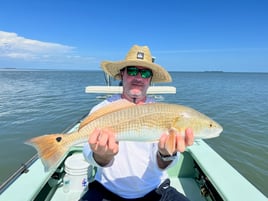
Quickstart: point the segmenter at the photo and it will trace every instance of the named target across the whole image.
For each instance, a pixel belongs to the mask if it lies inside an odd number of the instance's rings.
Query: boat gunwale
[[[21,175],[26,173],[28,172],[30,167],[39,159],[38,153],[36,153],[29,159],[25,162],[12,174],[0,185],[0,195],[14,183]],[[80,118],[72,123],[61,132],[65,134],[66,134],[75,129],[88,114],[88,113],[85,114],[80,117]]]

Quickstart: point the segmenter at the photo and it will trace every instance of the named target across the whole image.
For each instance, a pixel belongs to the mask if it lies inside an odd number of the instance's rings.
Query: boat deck
[[[180,159],[176,165],[169,169],[168,173],[170,177],[171,185],[177,189],[178,191],[187,196],[190,200],[195,201],[205,201],[206,199],[201,195],[199,186],[195,180],[195,173],[192,167],[194,166],[194,162],[190,154],[186,152],[185,153],[181,155]],[[59,184],[53,193],[53,195],[50,200],[53,201],[64,201],[79,200],[79,198],[83,195],[85,191],[74,191],[70,190],[68,193],[64,192],[62,184]],[[78,147],[74,148],[73,153],[76,152],[80,152],[81,147]]]
[[[177,164],[169,169],[168,172],[172,186],[185,195],[192,201],[209,201],[214,200],[219,201],[223,200],[234,201],[240,200],[249,201],[255,200],[262,201],[267,201],[267,198],[242,176],[202,140],[194,142],[195,144],[187,149],[181,156]],[[23,172],[6,190],[1,193],[0,197],[0,201],[13,200],[56,201],[71,201],[78,200],[82,196],[84,192],[75,192],[71,190],[67,193],[63,192],[62,179],[65,173],[64,170],[64,159],[56,172],[53,171],[45,172],[43,165],[40,159],[37,159],[27,170],[27,172]],[[74,146],[69,154],[77,153],[82,151],[82,146]]]
[[[205,201],[206,199],[201,195],[199,186],[198,185],[194,177],[194,171],[192,171],[193,161],[188,153],[184,153],[178,163],[167,172],[170,176],[171,185],[177,189],[180,192],[186,196],[192,201]],[[52,196],[51,201],[68,201],[79,200],[79,198],[83,195],[85,191],[81,192],[82,191],[74,191],[64,192],[63,187],[62,185],[59,185],[54,193],[53,198]],[[179,167],[183,165],[184,166],[182,169]],[[178,171],[179,169],[183,170],[179,172]],[[186,166],[192,166],[188,168]],[[177,177],[179,173],[180,177]]]
[[[185,195],[192,201],[205,201],[204,197],[201,196],[200,191],[194,180],[195,179],[187,178],[180,178],[182,179],[176,178],[172,178],[171,181],[171,185],[177,189],[180,192]],[[52,197],[51,201],[70,201],[79,200],[79,199],[83,194],[85,192],[73,192],[71,191],[67,193],[64,192],[62,186],[60,186],[56,191],[53,197]]]

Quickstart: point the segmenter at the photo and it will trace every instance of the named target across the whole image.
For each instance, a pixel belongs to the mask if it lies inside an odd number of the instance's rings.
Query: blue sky
[[[220,70],[234,72],[268,72],[268,1],[264,0],[169,0],[165,1],[149,0],[136,1],[130,0],[52,0],[39,1],[33,0],[1,0],[0,15],[0,67],[48,69],[63,69],[98,70],[100,62],[104,60],[123,60],[127,52],[133,44],[148,45],[156,58],[156,62],[171,71],[191,71]]]

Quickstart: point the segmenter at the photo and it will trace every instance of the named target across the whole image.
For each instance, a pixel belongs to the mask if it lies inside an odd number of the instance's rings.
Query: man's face
[[[150,69],[139,66],[133,66],[131,67],[126,67],[121,73],[123,84],[123,89],[124,87],[123,93],[129,97],[132,98],[137,98],[141,99],[145,97],[146,97],[146,93],[151,81],[152,75],[152,73]]]

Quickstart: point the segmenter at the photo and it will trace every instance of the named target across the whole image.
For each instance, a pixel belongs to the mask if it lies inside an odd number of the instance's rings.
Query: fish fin
[[[124,99],[120,99],[120,100],[115,101],[95,111],[91,114],[84,120],[81,123],[79,129],[80,129],[92,121],[106,114],[120,110],[130,107],[135,106],[135,104]]]
[[[62,134],[52,134],[48,135],[45,135],[33,138],[24,143],[33,146],[38,152],[38,154],[45,168],[45,172],[51,169],[55,169],[56,167],[67,152],[69,150],[70,146],[67,140],[66,141],[67,133],[66,135]]]
[[[166,143],[166,147],[165,147],[170,155],[174,155],[173,154],[176,149],[176,129],[174,128],[172,128],[168,130],[168,138]]]

